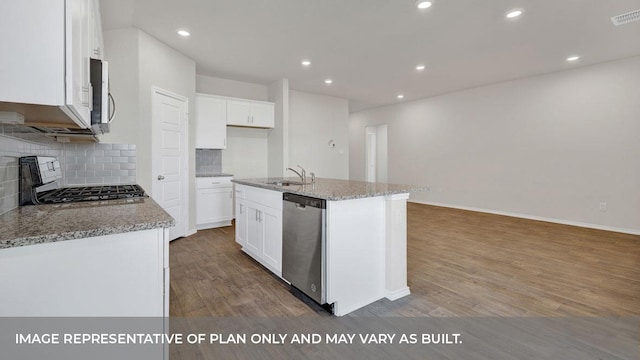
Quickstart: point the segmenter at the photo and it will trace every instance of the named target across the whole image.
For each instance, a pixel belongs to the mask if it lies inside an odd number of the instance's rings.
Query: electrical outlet
[[[607,210],[607,203],[605,202],[600,202],[599,206],[599,210],[602,212],[606,212]]]

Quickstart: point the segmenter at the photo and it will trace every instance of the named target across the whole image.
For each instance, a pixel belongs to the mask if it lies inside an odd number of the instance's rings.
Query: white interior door
[[[170,229],[170,240],[185,236],[187,232],[188,214],[188,198],[187,191],[188,187],[187,168],[188,161],[187,142],[188,99],[184,97],[154,87],[153,91],[152,158],[153,183],[152,190],[152,196],[175,220],[176,226]]]

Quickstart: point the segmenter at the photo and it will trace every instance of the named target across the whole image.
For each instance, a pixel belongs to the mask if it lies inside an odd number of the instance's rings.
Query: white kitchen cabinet
[[[215,149],[226,149],[227,101],[218,97],[204,94],[196,94],[196,148]]]
[[[234,188],[235,196],[235,239],[238,244],[242,246],[246,246],[245,245],[247,234],[247,210],[244,195],[243,187],[239,185],[235,185],[235,190]]]
[[[3,54],[0,58],[0,68],[5,69],[0,74],[0,111],[16,111],[23,114],[27,123],[56,123],[72,125],[82,128],[90,128],[91,90],[89,72],[89,59],[91,55],[92,37],[102,32],[95,20],[90,25],[90,18],[99,19],[98,7],[94,0],[33,0],[5,2],[0,17],[0,31],[3,35],[2,44]]]
[[[89,7],[89,54],[90,57],[96,59],[104,60],[104,46],[102,30],[99,4],[99,0],[90,0]]]
[[[51,317],[169,317],[169,245],[167,229],[157,228],[146,230],[25,246],[0,250],[0,316]]]
[[[245,100],[227,100],[227,125],[232,126],[271,128],[275,127],[275,107],[274,103]]]
[[[236,185],[236,214],[242,211],[240,221],[236,218],[236,241],[242,245],[245,252],[280,277],[282,270],[282,193],[274,191]]]
[[[198,230],[226,226],[230,226],[233,218],[233,187],[231,181],[232,177],[202,177],[196,179],[197,184],[196,189],[197,198],[196,201],[196,223]]]

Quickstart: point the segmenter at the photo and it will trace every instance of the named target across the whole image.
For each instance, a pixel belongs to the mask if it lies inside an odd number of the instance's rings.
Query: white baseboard
[[[388,300],[393,301],[394,301],[403,297],[410,295],[410,291],[409,287],[406,287],[401,289],[393,291],[387,291],[385,296]]]
[[[187,237],[193,235],[197,233],[197,229],[191,229],[189,230],[188,230],[184,237]]]
[[[544,217],[508,212],[484,209],[471,207],[450,205],[446,204],[413,200],[408,200],[411,202],[428,205],[465,210],[486,213],[506,216],[526,219],[574,226],[614,232],[623,233],[634,235],[640,235],[640,230],[623,228],[614,227],[602,225],[578,222],[574,221]]]

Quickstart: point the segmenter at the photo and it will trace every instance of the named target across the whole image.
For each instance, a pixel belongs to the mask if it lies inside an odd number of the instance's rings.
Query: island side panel
[[[361,199],[327,202],[327,299],[329,303],[335,302],[334,314],[338,316],[342,316],[378,300],[385,296],[385,271],[384,267],[385,237],[385,201],[383,197],[372,197]]]
[[[407,284],[407,217],[406,202],[409,197],[408,193],[404,194],[392,195],[385,197],[385,230],[386,234],[385,245],[385,284],[386,298],[393,301],[410,294],[410,290]]]

